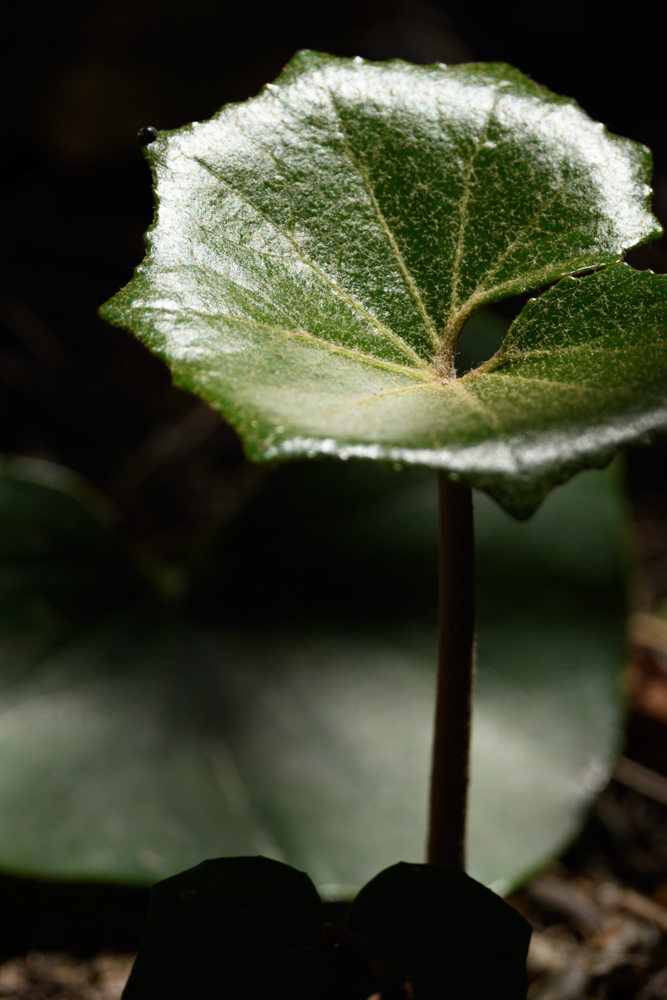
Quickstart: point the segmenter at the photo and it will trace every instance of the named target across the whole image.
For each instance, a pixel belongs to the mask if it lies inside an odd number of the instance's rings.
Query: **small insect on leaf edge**
[[[158,131],[154,126],[144,126],[138,130],[137,137],[140,145],[142,146],[153,142],[157,139]]]

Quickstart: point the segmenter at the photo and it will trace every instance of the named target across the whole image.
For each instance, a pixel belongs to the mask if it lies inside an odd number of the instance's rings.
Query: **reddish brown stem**
[[[453,482],[444,476],[439,476],[440,567],[438,677],[431,787],[428,862],[445,863],[465,867],[465,837],[474,654],[474,540],[472,494],[470,487]]]

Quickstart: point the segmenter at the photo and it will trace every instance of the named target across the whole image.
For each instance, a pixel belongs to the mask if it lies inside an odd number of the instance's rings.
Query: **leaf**
[[[278,469],[209,557],[212,574],[195,583],[188,604],[179,608],[149,591],[128,560],[119,560],[120,538],[93,514],[83,485],[45,462],[28,467],[4,466],[0,494],[12,498],[0,512],[25,524],[12,538],[13,554],[3,567],[1,605],[13,609],[0,648],[0,867],[11,872],[63,878],[109,878],[148,882],[218,854],[267,854],[306,870],[326,897],[347,896],[386,864],[423,858],[435,679],[437,528],[436,477],[426,473],[400,477],[370,464],[290,463]],[[624,584],[618,545],[622,510],[612,472],[587,472],[553,493],[532,521],[518,524],[481,493],[476,495],[478,542],[479,668],[473,736],[473,770],[469,854],[473,876],[504,888],[559,850],[575,834],[587,796],[608,767],[621,719],[617,677],[623,661]],[[67,586],[57,591],[46,551],[37,559],[31,546],[47,525]],[[120,561],[125,575],[93,614],[90,580],[113,579]],[[65,624],[53,635],[41,624],[55,619]],[[36,600],[42,617],[22,616]]]
[[[415,996],[435,1000],[447,995],[484,999],[494,996],[498,1000],[524,1000],[527,991],[526,961],[531,932],[529,923],[497,895],[453,866],[401,863],[388,868],[363,887],[353,902],[348,918],[348,926],[370,940],[386,963],[395,970],[399,982],[410,982]]]
[[[146,589],[129,569],[129,561],[119,547],[111,530],[118,515],[109,500],[72,472],[49,463],[23,458],[0,456],[0,629],[0,640],[37,650],[69,635],[122,600],[146,598]]]
[[[491,412],[510,438],[522,439],[512,458],[518,471],[522,464],[548,468],[551,482],[565,479],[584,465],[604,465],[620,447],[649,441],[652,433],[667,430],[667,276],[635,271],[627,265],[618,265],[581,279],[566,278],[538,299],[530,300],[510,329],[506,339],[495,357],[464,377],[479,407]],[[528,514],[539,494],[526,495],[524,509],[517,508],[513,492],[499,486],[491,492],[518,513]]]
[[[350,911],[346,926],[322,922],[322,906],[309,877],[284,864],[258,856],[212,859],[155,885],[147,929],[122,1000],[168,1000],[185,997],[243,996],[251,1000],[270,1000],[287,995],[296,1000],[363,1000],[377,991],[388,997],[413,995],[400,989],[406,982],[422,1000],[434,1000],[448,993],[477,1000],[493,995],[500,1000],[524,1000],[526,992],[526,956],[530,934],[528,922],[497,896],[459,870],[446,865],[397,864],[379,874],[361,890]]]
[[[129,285],[102,308],[103,317],[136,333],[169,364],[178,384],[199,393],[237,427],[250,458],[260,461],[313,456],[353,457],[439,470],[486,490],[521,517],[531,512],[552,486],[582,467],[604,464],[618,445],[664,428],[664,415],[633,401],[641,417],[641,433],[614,431],[626,412],[613,410],[614,386],[598,378],[596,396],[606,399],[602,415],[585,406],[570,420],[570,402],[582,388],[576,374],[539,389],[540,421],[533,425],[538,394],[529,382],[516,392],[508,380],[513,355],[500,355],[509,366],[502,380],[489,369],[456,379],[454,361],[458,334],[475,309],[579,272],[619,262],[627,248],[659,236],[660,228],[648,210],[650,154],[644,147],[608,133],[569,99],[558,97],[503,63],[418,67],[399,61],[373,63],[303,51],[253,101],[224,107],[213,119],[159,135],[145,150],[157,179],[158,216],[148,235],[148,256]],[[611,308],[580,334],[582,358],[596,355],[599,335],[614,353],[623,338],[644,340],[648,330],[625,324],[621,332],[608,320],[618,288],[614,275],[597,278]],[[638,387],[652,371],[641,348],[623,355],[624,381]],[[549,365],[557,367],[556,326],[544,335]],[[591,425],[586,447],[581,448],[581,418]],[[649,330],[664,355],[664,329]],[[641,283],[631,297],[637,314]],[[654,295],[665,298],[664,286],[657,282]]]
[[[262,856],[212,859],[155,885],[147,930],[123,995],[123,1000],[151,1000],[192,997],[241,996],[254,1000],[269,1000],[285,993],[296,1000],[314,1000],[325,995],[325,955],[321,942],[322,906],[314,886],[306,874]]]

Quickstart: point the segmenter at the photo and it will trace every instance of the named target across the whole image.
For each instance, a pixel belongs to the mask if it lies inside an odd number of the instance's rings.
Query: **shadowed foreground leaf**
[[[526,959],[531,930],[527,921],[492,892],[453,866],[400,863],[383,871],[363,888],[353,902],[348,919],[349,926],[372,942],[385,962],[392,968],[398,981],[411,983],[415,996],[436,1000],[448,995],[463,998],[523,998],[526,991]]]
[[[660,227],[648,210],[650,154],[644,147],[609,133],[568,99],[554,95],[504,63],[418,67],[399,61],[374,63],[307,52],[296,55],[279,79],[247,103],[226,106],[211,120],[161,134],[145,150],[155,174],[158,214],[147,238],[149,253],[130,283],[101,309],[103,317],[136,333],[171,366],[176,383],[201,395],[237,427],[250,457],[259,460],[318,456],[355,457],[443,471],[486,490],[519,517],[530,515],[552,486],[581,468],[604,465],[619,446],[665,430],[665,280],[607,271],[544,297],[550,301],[517,321],[517,337],[525,322],[531,326],[531,359],[516,356],[511,340],[491,366],[458,378],[454,365],[457,340],[465,321],[481,306],[577,273],[619,262],[628,248],[660,235]],[[646,291],[655,304],[648,316],[640,312]],[[576,353],[564,354],[563,340],[576,340]],[[640,390],[650,382],[650,399]]]
[[[362,1000],[379,991],[386,1000],[406,1000],[410,996],[433,1000],[449,995],[466,1000],[523,1000],[526,992],[525,964],[530,934],[529,924],[499,897],[455,867],[398,863],[380,874],[361,890],[350,910],[346,926],[322,922],[322,909],[316,890],[307,875],[281,863],[260,856],[213,859],[156,884],[146,933],[122,1000],[182,1000],[186,998],[244,997],[248,1000]]]

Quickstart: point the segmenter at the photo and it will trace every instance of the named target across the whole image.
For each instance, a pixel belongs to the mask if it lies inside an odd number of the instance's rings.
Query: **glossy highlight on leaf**
[[[468,379],[455,377],[456,344],[465,321],[479,307],[574,274],[620,262],[627,248],[659,236],[660,228],[649,211],[650,153],[642,146],[609,133],[569,99],[557,96],[503,63],[418,67],[398,60],[379,64],[303,51],[254,100],[224,107],[213,119],[161,134],[145,151],[157,179],[158,216],[148,235],[148,256],[129,285],[101,309],[105,319],[134,331],[171,365],[177,384],[199,393],[237,427],[249,456],[256,460],[322,456],[357,457],[442,471],[485,489],[520,517],[531,513],[552,485],[582,467],[605,464],[619,441],[610,446],[608,405],[592,424],[586,448],[580,448],[581,426],[597,408],[580,409],[571,425],[569,401],[580,391],[580,380],[569,378],[570,392],[541,385],[544,414],[535,428],[536,391],[529,385],[525,395],[483,368]],[[636,335],[632,324],[619,330],[600,315],[591,336],[617,342]],[[631,382],[640,384],[647,366],[640,350],[623,359]],[[664,428],[664,417],[651,410],[638,437]],[[597,381],[597,397],[614,398],[602,372]],[[604,271],[605,295],[613,299],[618,283]],[[663,329],[650,329],[658,345],[664,350]]]

